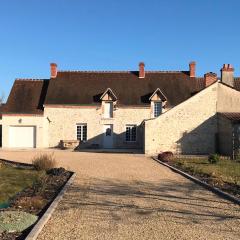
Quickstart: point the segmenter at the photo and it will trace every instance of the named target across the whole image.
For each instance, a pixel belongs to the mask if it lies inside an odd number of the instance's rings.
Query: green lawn
[[[199,159],[195,158],[197,159],[175,159],[173,163],[177,166],[195,175],[209,176],[210,178],[215,179],[220,182],[222,181],[223,182],[240,186],[240,163],[235,161],[223,159],[221,159],[218,163],[214,164],[210,164],[207,159]]]
[[[27,187],[32,186],[35,181],[39,178],[42,173],[35,170],[32,170],[22,169],[14,167],[2,165],[0,165],[0,204],[6,202],[12,197],[16,195],[17,193],[21,191]]]

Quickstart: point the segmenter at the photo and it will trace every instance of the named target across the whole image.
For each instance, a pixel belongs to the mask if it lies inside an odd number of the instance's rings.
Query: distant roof
[[[31,79],[17,79],[14,83],[7,101],[2,111],[4,113],[13,113],[36,114],[42,114],[43,112],[43,105],[45,98],[49,81],[50,80],[38,79],[37,80]]]
[[[72,105],[84,105],[100,103],[100,97],[109,87],[117,97],[119,105],[145,105],[149,103],[149,97],[159,88],[168,99],[168,104],[174,106],[191,97],[193,92],[197,92],[203,89],[200,79],[190,78],[188,71],[145,71],[145,78],[138,78],[138,71],[113,72],[97,71],[99,72],[89,71],[59,71],[56,78],[51,79],[46,97],[45,104],[58,104],[63,105],[67,104]]]
[[[0,104],[0,120],[2,116],[3,107],[4,109],[5,104]]]
[[[231,121],[240,121],[240,112],[222,112],[218,114],[230,120]]]
[[[234,86],[236,90],[240,91],[240,77],[236,77],[235,76],[234,81],[235,86]]]
[[[195,93],[199,92],[200,91],[205,88],[205,84],[204,79],[203,77],[197,77],[196,76],[195,81],[192,82],[192,92]]]

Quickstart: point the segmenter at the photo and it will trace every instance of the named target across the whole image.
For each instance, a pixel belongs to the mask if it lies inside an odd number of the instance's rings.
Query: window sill
[[[100,118],[103,120],[114,120],[114,118]]]

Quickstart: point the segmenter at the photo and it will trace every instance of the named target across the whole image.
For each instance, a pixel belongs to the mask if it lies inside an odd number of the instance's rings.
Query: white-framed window
[[[82,141],[87,141],[87,124],[77,124],[77,140]]]
[[[113,102],[105,102],[104,105],[104,118],[112,118],[113,116]]]
[[[137,131],[135,130],[137,130],[137,126],[135,125],[126,125],[126,141],[129,142],[135,142],[136,140]]]
[[[156,101],[158,102],[154,102],[154,106],[153,104],[154,110],[154,117],[156,117],[160,116],[160,115],[162,112],[162,102],[158,101],[160,102]]]

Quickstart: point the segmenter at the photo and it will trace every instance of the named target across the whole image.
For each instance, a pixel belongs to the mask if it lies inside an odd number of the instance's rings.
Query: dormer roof
[[[153,100],[154,97],[157,96],[158,96],[161,101],[167,101],[167,98],[166,97],[158,87],[150,97],[149,99],[150,101]]]

